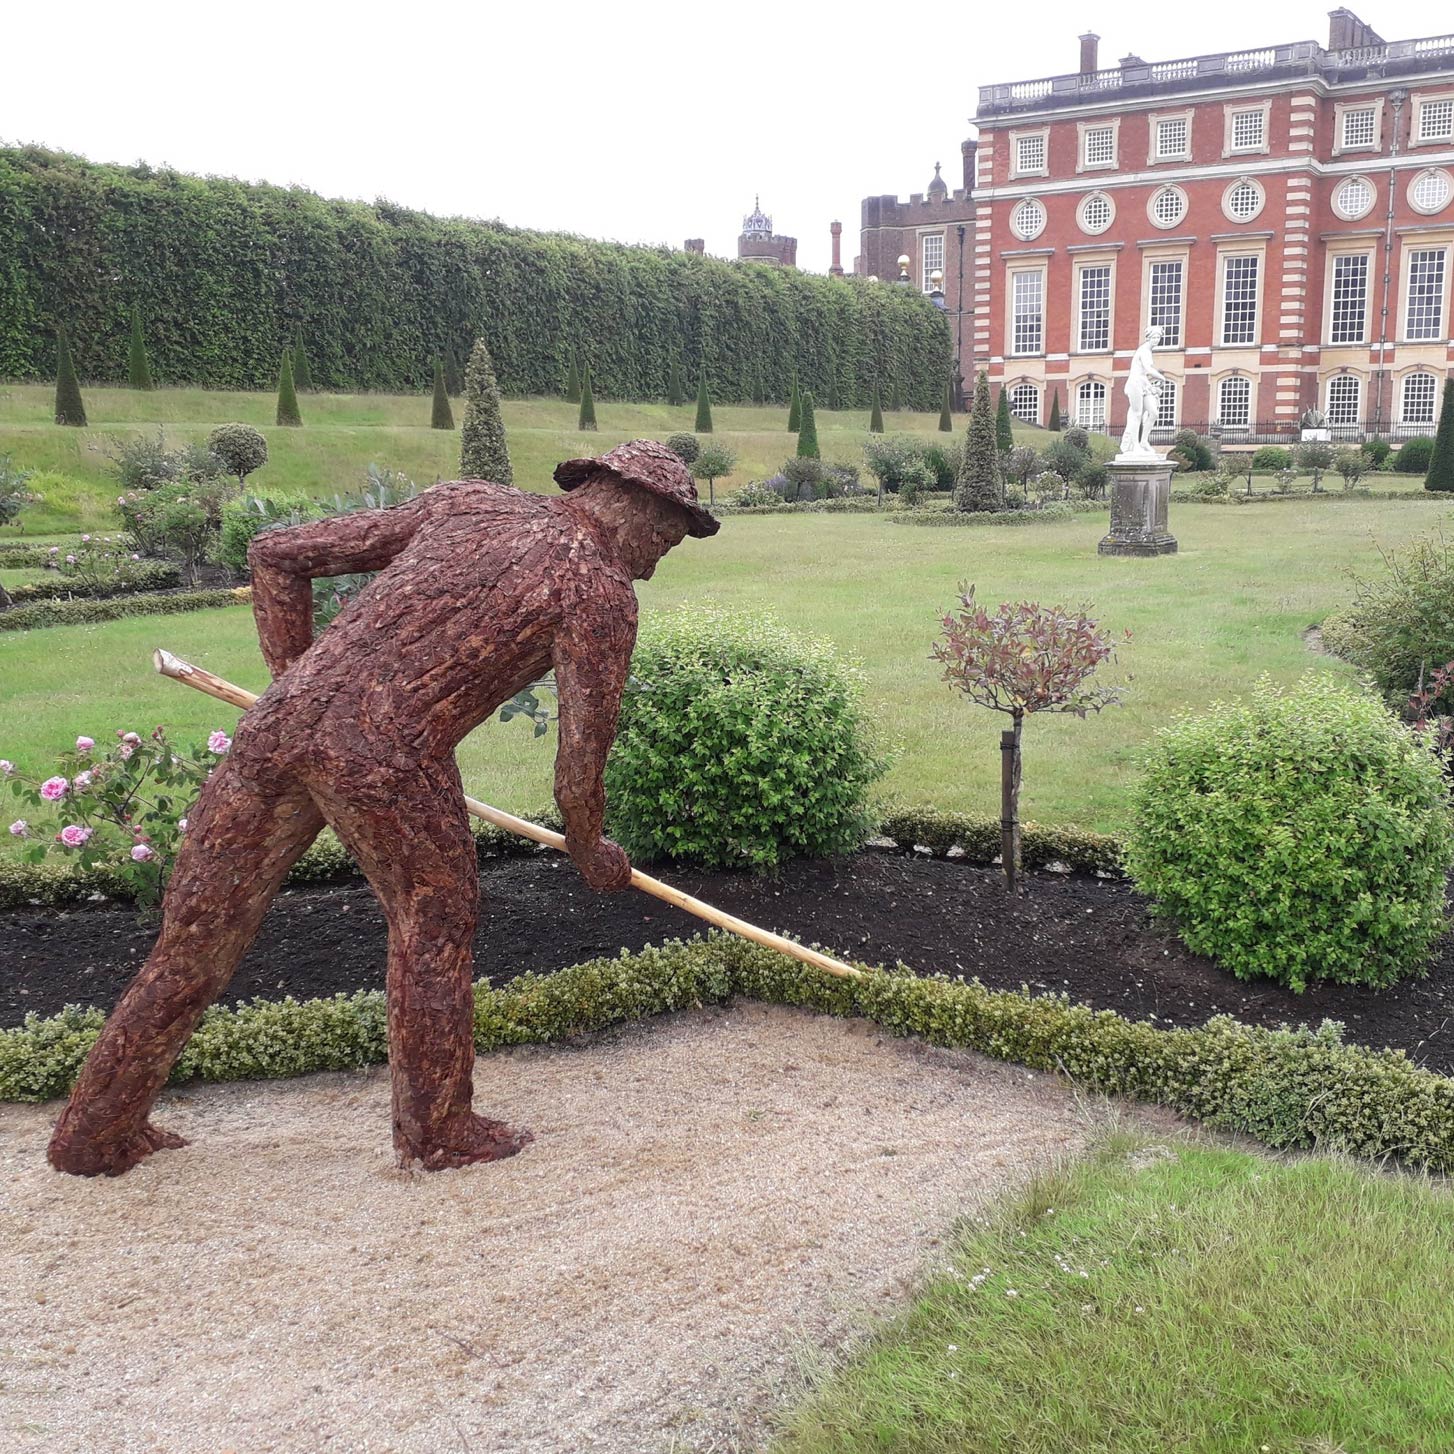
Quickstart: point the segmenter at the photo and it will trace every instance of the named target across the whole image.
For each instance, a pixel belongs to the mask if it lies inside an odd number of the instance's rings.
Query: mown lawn
[[[1039,1180],[1024,1197],[993,1218],[966,1224],[947,1271],[932,1278],[910,1308],[835,1372],[788,1419],[773,1454],[1218,1454],[1429,1454],[1450,1448],[1454,1419],[1454,1255],[1448,1234],[1454,1207],[1447,1184],[1380,1173],[1326,1159],[1279,1160],[1202,1143],[1161,1145],[1114,1137],[1091,1159]]]
[[[1447,519],[1448,507],[1436,502],[1284,504],[1242,509],[1184,506],[1172,511],[1181,553],[1154,560],[1097,557],[1094,547],[1106,521],[1099,513],[1031,527],[924,528],[895,526],[876,516],[728,517],[718,537],[684,543],[640,590],[645,626],[658,611],[711,599],[750,611],[772,611],[795,629],[820,633],[865,664],[871,713],[900,749],[884,792],[903,801],[985,813],[998,811],[998,719],[952,696],[929,657],[930,644],[961,580],[976,582],[981,599],[1032,598],[1090,605],[1109,629],[1134,633],[1107,675],[1133,677],[1127,706],[1083,722],[1058,716],[1031,722],[1026,730],[1025,803],[1029,817],[1114,829],[1127,823],[1126,796],[1142,746],[1173,713],[1246,690],[1262,672],[1288,682],[1308,670],[1346,670],[1306,649],[1301,632],[1347,596],[1346,567],[1374,567],[1378,550]],[[0,755],[39,771],[52,750],[84,731],[99,739],[116,729],[165,724],[199,734],[229,719],[227,708],[150,674],[150,650],[162,644],[256,690],[266,683],[248,611],[240,608],[0,636]],[[476,795],[517,811],[549,801],[553,738],[534,739],[523,723],[489,723],[460,752],[465,779]]]

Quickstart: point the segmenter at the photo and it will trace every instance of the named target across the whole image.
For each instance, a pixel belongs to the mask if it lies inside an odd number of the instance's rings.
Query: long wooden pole
[[[850,965],[726,913],[633,868],[630,885],[725,930],[837,976],[859,978],[863,972]],[[153,653],[154,668],[161,674],[244,710],[259,700],[256,695],[160,648]],[[465,805],[472,815],[517,835],[563,852],[567,850],[563,835],[466,796]]]

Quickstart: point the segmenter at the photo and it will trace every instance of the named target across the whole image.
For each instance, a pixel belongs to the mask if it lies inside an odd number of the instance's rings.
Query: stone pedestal
[[[1107,466],[1112,479],[1110,532],[1099,542],[1098,553],[1106,555],[1152,556],[1177,552],[1177,542],[1168,530],[1168,506],[1172,466],[1161,459],[1154,461],[1125,460],[1118,458]]]

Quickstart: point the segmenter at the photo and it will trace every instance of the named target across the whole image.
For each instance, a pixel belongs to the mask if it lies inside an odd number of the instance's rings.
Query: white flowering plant
[[[99,752],[94,738],[80,735],[71,750],[61,755],[56,771],[43,780],[28,777],[0,758],[0,778],[20,801],[24,814],[9,824],[8,835],[21,841],[21,858],[36,863],[57,852],[86,868],[103,863],[131,885],[139,907],[154,908],[161,900],[198,791],[232,743],[225,731],[212,732],[205,747],[178,748],[159,726],[145,739],[135,731],[117,730],[115,745]]]

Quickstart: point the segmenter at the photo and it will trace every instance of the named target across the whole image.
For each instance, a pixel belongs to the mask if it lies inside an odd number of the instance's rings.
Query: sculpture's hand
[[[567,844],[572,858],[588,885],[597,892],[612,892],[622,890],[630,885],[632,871],[628,856],[615,842],[605,837],[599,837],[595,843],[585,848],[575,845]]]

